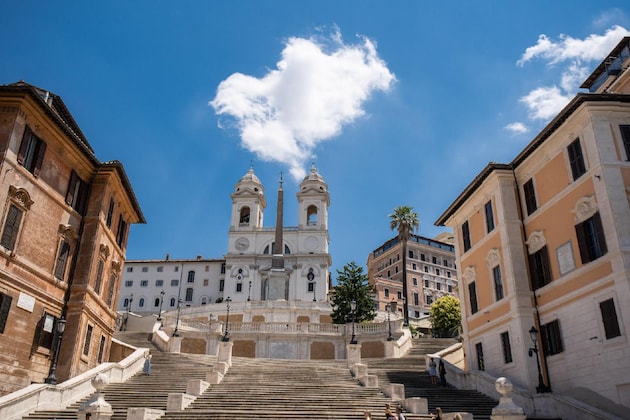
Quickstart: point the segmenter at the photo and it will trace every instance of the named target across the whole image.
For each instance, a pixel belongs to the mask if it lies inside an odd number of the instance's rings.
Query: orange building
[[[426,238],[412,233],[407,243],[407,283],[409,316],[410,320],[419,319],[428,316],[431,304],[440,297],[454,294],[457,287],[457,271],[455,265],[454,247],[444,235],[434,239]],[[375,286],[376,294],[377,310],[386,311],[386,305],[395,302],[396,311],[402,312],[404,307],[402,277],[402,245],[397,236],[386,242],[369,254],[367,263],[368,271],[368,282]]]
[[[144,223],[144,218],[121,162],[100,162],[63,102],[57,95],[23,82],[0,86],[0,295],[0,396],[34,383],[56,383],[81,373],[108,359],[116,318],[116,309],[129,226],[133,223]]]
[[[489,163],[435,222],[450,227],[455,231],[457,263],[460,271],[460,294],[467,369],[484,371],[496,377],[505,376],[517,385],[538,392],[554,391],[600,407],[602,401],[630,407],[630,216],[630,71],[630,36],[622,40],[582,86],[589,93],[580,93],[508,164]],[[535,361],[540,354],[540,370]]]

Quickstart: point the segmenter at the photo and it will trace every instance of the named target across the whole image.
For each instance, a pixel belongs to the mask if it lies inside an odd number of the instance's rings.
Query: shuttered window
[[[17,159],[20,164],[35,176],[39,176],[46,149],[46,143],[33,134],[29,127],[26,127],[20,147]]]
[[[54,274],[56,278],[63,281],[65,277],[66,267],[70,252],[70,245],[64,240],[61,244],[55,267]]]
[[[613,299],[609,299],[600,303],[600,308],[602,316],[602,319],[605,331],[606,339],[610,339],[621,335],[620,329],[615,306]]]
[[[0,334],[3,334],[4,332],[9,313],[12,301],[12,297],[7,294],[0,293]]]
[[[575,227],[581,259],[583,264],[596,260],[607,253],[607,247],[602,224],[599,212],[597,212],[592,217],[577,225]]]
[[[21,222],[23,215],[23,211],[18,206],[11,204],[9,208],[3,229],[2,236],[0,240],[0,244],[9,251],[13,251],[15,246]]]

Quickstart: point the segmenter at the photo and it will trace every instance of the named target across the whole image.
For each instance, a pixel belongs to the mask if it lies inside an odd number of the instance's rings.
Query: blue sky
[[[432,237],[445,230],[432,224],[488,161],[509,163],[575,93],[583,80],[630,28],[630,9],[626,1],[446,1],[442,2],[350,0],[342,1],[111,1],[15,1],[5,4],[0,15],[0,84],[24,80],[61,96],[102,161],[119,159],[124,165],[148,223],[131,227],[127,259],[192,258],[220,258],[226,253],[233,186],[252,164],[264,185],[268,203],[264,225],[274,226],[276,193],[281,170],[285,175],[285,226],[297,226],[295,193],[300,175],[314,162],[329,186],[332,201],[329,210],[330,249],[334,272],[352,260],[364,266],[370,252],[392,236],[388,216],[397,205],[411,205],[422,219],[419,234]]]

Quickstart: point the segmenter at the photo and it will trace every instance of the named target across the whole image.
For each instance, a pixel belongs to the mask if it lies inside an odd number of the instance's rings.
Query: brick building
[[[107,361],[116,319],[116,309],[130,223],[145,223],[144,218],[121,162],[100,162],[60,97],[47,91],[23,82],[0,86],[0,396],[34,383],[62,381],[94,367],[102,361]]]

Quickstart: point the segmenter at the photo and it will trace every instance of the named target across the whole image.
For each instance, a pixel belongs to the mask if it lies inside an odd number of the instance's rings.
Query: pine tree
[[[363,269],[353,261],[344,266],[342,270],[337,270],[337,285],[334,289],[331,299],[333,309],[332,318],[334,324],[341,324],[353,321],[353,316],[351,305],[352,300],[356,302],[356,309],[354,315],[354,321],[358,323],[365,321],[371,321],[376,317],[375,302],[373,298],[374,288],[368,282],[367,274],[363,274]]]

